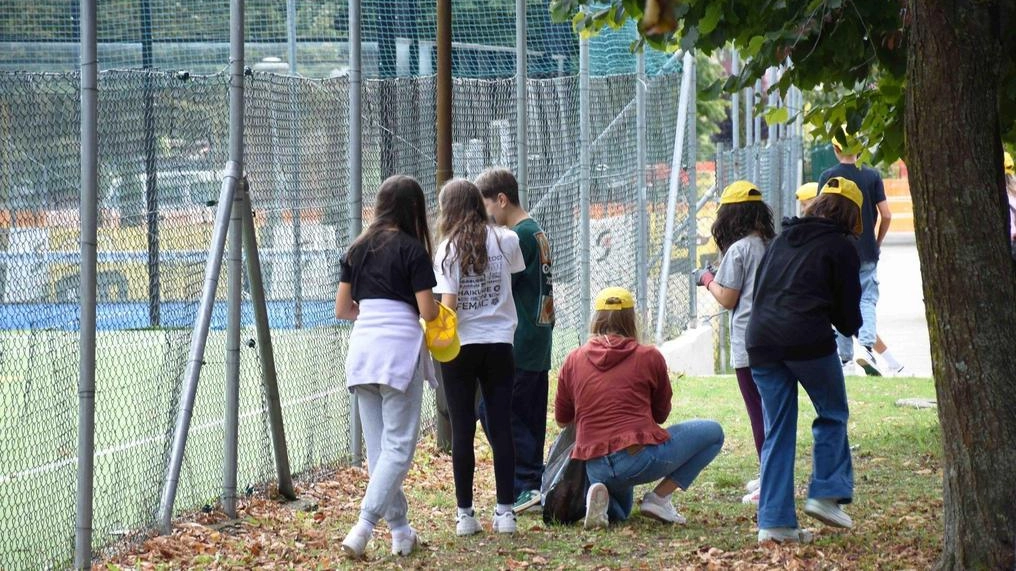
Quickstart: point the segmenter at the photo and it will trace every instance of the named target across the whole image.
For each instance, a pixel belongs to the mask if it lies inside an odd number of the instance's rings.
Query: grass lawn
[[[485,533],[461,539],[454,535],[454,495],[450,457],[437,451],[431,433],[422,439],[406,483],[412,522],[427,543],[424,549],[406,558],[390,555],[390,539],[383,525],[377,529],[365,562],[374,568],[511,569],[591,569],[658,568],[753,569],[782,568],[923,569],[931,566],[939,554],[942,504],[940,434],[935,411],[896,407],[896,399],[912,397],[934,398],[934,387],[930,379],[879,379],[862,377],[847,379],[851,408],[850,436],[856,481],[855,502],[847,508],[855,523],[854,530],[829,529],[801,512],[810,466],[812,408],[802,392],[797,472],[800,525],[816,530],[816,543],[806,546],[757,546],[754,507],[740,504],[744,482],[756,475],[757,466],[748,423],[733,376],[677,379],[671,423],[698,417],[718,419],[726,431],[725,448],[688,491],[675,496],[688,525],[668,526],[637,516],[606,531],[585,531],[579,526],[545,526],[538,515],[522,514],[517,535],[497,537],[489,532],[489,516],[484,515]],[[338,546],[348,528],[355,522],[367,475],[360,468],[337,468],[330,478],[300,487],[301,495],[318,503],[313,511],[294,511],[271,498],[251,497],[244,501],[240,520],[224,528],[208,527],[225,519],[220,513],[196,514],[179,522],[172,536],[152,538],[102,563],[110,568],[352,568],[366,564],[343,560]],[[491,513],[494,500],[490,449],[480,436],[477,440],[476,508],[481,515]]]

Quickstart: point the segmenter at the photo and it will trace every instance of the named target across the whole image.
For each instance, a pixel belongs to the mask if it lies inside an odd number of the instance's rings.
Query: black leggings
[[[513,504],[515,458],[511,422],[511,407],[514,372],[512,345],[508,343],[463,345],[456,359],[441,365],[443,383],[452,429],[452,456],[457,505],[461,508],[472,507],[475,457],[473,444],[476,430],[476,388],[478,382],[486,407],[488,437],[493,453],[497,503]]]

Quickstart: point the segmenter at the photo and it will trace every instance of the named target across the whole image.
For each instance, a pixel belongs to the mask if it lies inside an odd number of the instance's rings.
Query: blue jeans
[[[879,296],[879,284],[877,276],[877,262],[863,262],[860,266],[860,271],[859,275],[861,288],[860,309],[862,317],[862,324],[857,334],[859,344],[866,347],[874,347],[877,333],[876,328],[876,307]],[[853,361],[853,338],[841,335],[838,331],[836,336],[838,352],[841,361]]]
[[[516,497],[526,491],[541,489],[544,470],[544,452],[546,437],[548,397],[548,371],[531,371],[515,368],[512,396],[511,424],[515,453],[514,491]],[[485,402],[481,397],[478,414],[484,431],[489,434]]]
[[[812,425],[814,444],[808,498],[832,498],[841,503],[851,503],[853,492],[853,469],[847,434],[848,406],[842,369],[835,353],[826,357],[805,361],[786,361],[751,367],[762,401],[765,424],[765,440],[762,451],[760,500],[758,511],[758,525],[760,529],[780,527],[798,527],[794,499],[794,471],[798,410],[798,381],[811,399],[817,415]]]
[[[633,455],[624,449],[608,455],[586,460],[586,471],[590,484],[603,483],[611,494],[608,515],[610,521],[624,521],[632,511],[634,486],[665,478],[674,482],[682,489],[687,489],[699,474],[718,454],[724,441],[724,434],[720,424],[711,420],[691,420],[669,427],[670,440],[661,444],[647,446]]]

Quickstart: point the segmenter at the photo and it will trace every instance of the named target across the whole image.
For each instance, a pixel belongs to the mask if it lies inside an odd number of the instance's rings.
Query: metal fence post
[[[79,244],[81,259],[79,291],[80,299],[78,406],[78,426],[74,566],[78,569],[90,569],[91,563],[93,508],[95,418],[96,318],[97,226],[98,120],[97,105],[98,97],[96,0],[80,0],[81,27],[80,48],[80,162],[80,197],[79,214],[81,222]]]
[[[358,236],[362,228],[362,146],[361,101],[362,95],[360,34],[361,30],[361,9],[360,0],[349,0],[349,128],[348,160],[350,181],[349,202],[349,230],[348,239],[350,243]],[[350,401],[350,419],[349,430],[351,463],[355,465],[360,464],[362,457],[362,432],[358,410],[358,397],[353,391]]]
[[[528,54],[527,45],[527,39],[526,0],[515,0],[516,17],[516,102],[517,124],[516,142],[517,154],[517,178],[519,193],[519,198],[522,208],[528,208],[528,196],[529,192],[528,183],[528,123],[527,58]]]
[[[227,317],[224,395],[225,401],[223,432],[224,453],[222,490],[220,500],[223,511],[230,518],[236,518],[236,492],[237,484],[240,364],[240,344],[242,280],[242,221],[241,217],[242,201],[242,193],[235,190],[233,196],[228,234],[227,265]]]
[[[644,50],[637,53],[636,102],[636,129],[637,147],[636,151],[637,175],[637,244],[636,257],[637,287],[636,291],[638,314],[642,326],[648,323],[648,209],[646,172],[647,166],[646,86],[645,54]]]
[[[739,92],[735,91],[731,94],[731,101],[730,110],[732,125],[732,147],[736,149],[740,146],[740,132],[741,128],[740,121],[740,97]],[[740,55],[736,48],[731,48],[731,74],[737,76],[740,72]]]
[[[687,113],[688,137],[687,148],[689,182],[686,201],[688,205],[688,251],[689,259],[692,269],[698,267],[697,245],[698,241],[698,199],[696,170],[697,164],[697,69],[694,57],[690,58],[691,66],[691,74],[689,80],[691,86]],[[687,271],[689,290],[689,326],[695,328],[697,315],[697,286],[696,279],[693,273]]]
[[[579,42],[579,128],[580,165],[579,184],[579,269],[579,302],[580,306],[579,341],[584,342],[586,338],[591,314],[590,301],[590,222],[591,162],[590,135],[591,131],[590,118],[590,65],[589,42],[584,36]]]

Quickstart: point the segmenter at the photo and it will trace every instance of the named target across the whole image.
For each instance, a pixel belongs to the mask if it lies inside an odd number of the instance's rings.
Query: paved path
[[[930,345],[926,318],[919,259],[916,246],[911,235],[889,235],[883,245],[878,270],[880,285],[880,299],[877,307],[878,327],[879,334],[895,356],[916,376],[931,377]]]

